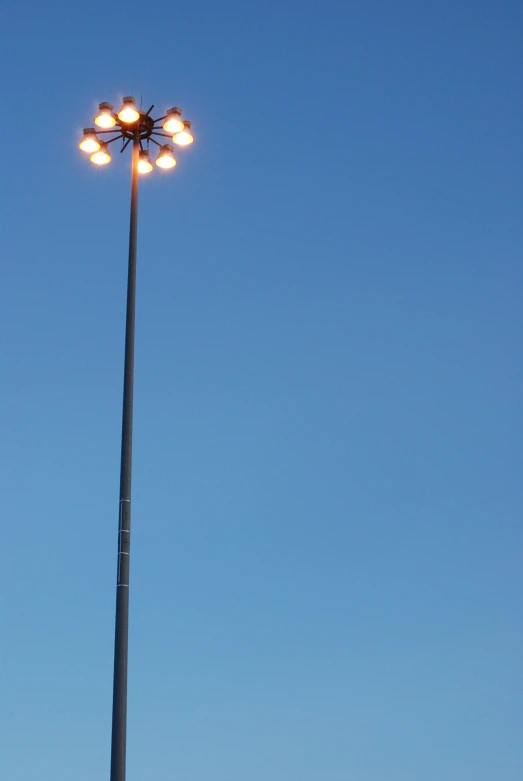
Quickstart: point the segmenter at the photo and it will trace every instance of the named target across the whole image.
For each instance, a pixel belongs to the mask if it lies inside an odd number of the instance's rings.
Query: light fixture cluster
[[[138,140],[140,147],[138,163],[138,172],[145,175],[154,169],[150,156],[150,141],[159,148],[155,162],[158,167],[164,169],[173,169],[177,164],[173,147],[166,143],[159,143],[153,136],[169,138],[178,146],[189,146],[194,140],[191,130],[191,123],[183,119],[181,110],[177,108],[168,109],[164,116],[154,120],[150,115],[154,105],[145,113],[139,110],[133,97],[124,97],[120,110],[116,114],[112,105],[105,102],[99,104],[99,109],[94,121],[97,128],[85,128],[79,145],[80,149],[90,155],[90,160],[97,165],[106,165],[112,160],[109,144],[122,138],[122,152],[132,140]],[[100,134],[116,134],[106,141],[99,138]]]

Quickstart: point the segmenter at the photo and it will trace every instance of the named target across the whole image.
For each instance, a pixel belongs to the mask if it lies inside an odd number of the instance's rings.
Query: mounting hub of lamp
[[[128,139],[134,139],[136,130],[138,128],[139,138],[142,141],[146,140],[151,137],[154,131],[154,127],[155,123],[153,118],[144,113],[141,113],[138,122],[131,124],[120,124],[120,131],[122,136]]]

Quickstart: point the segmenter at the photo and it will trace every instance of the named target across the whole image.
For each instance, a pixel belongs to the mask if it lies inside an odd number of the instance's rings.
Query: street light
[[[171,138],[173,133],[182,134],[189,123],[182,121],[180,109],[173,109],[155,121],[150,115],[154,105],[146,112],[139,111],[133,97],[126,97],[117,116],[111,104],[101,103],[94,123],[103,130],[85,129],[79,147],[90,156],[90,160],[97,165],[106,165],[112,160],[108,145],[122,139],[121,153],[132,140],[132,171],[126,321],[120,484],[115,635],[111,756],[110,781],[125,781],[126,767],[127,685],[128,647],[129,579],[130,547],[132,431],[133,407],[135,311],[138,202],[138,181],[140,173],[149,173],[154,169],[149,156],[150,141],[160,148],[156,163],[160,168],[169,169],[175,166],[174,150],[167,144],[157,142],[153,136]],[[179,121],[169,134],[161,132],[163,121]],[[105,141],[98,138],[99,134],[114,134]]]

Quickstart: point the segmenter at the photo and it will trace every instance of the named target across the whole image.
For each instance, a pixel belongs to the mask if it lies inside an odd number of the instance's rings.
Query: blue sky
[[[96,171],[76,148],[82,127],[91,126],[96,104],[130,94],[162,110],[178,104],[193,122],[196,144],[180,153],[175,173],[156,172],[140,184],[128,758],[128,781],[290,781],[519,781],[523,774],[521,572],[522,214],[521,5],[515,2],[271,2],[115,5],[26,4],[4,10],[2,37],[4,128],[2,199],[2,385],[0,727],[0,776],[8,781],[108,779],[125,287],[131,155]]]

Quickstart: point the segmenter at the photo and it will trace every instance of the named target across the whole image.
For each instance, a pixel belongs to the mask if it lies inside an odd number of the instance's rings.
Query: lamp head
[[[99,150],[94,152],[91,156],[90,160],[97,165],[103,165],[108,164],[111,160],[111,155],[110,155],[107,143],[103,142],[99,142],[100,146]]]
[[[184,146],[189,145],[194,142],[194,138],[191,132],[191,124],[188,120],[183,122],[184,127],[182,131],[177,133],[173,136],[173,140],[177,145]]]
[[[166,132],[174,134],[182,131],[184,127],[184,123],[182,119],[182,111],[178,108],[172,108],[168,109],[166,117],[163,125],[163,129],[167,131]]]
[[[150,172],[153,170],[153,166],[151,162],[148,150],[140,150],[138,164],[138,172],[141,174],[145,174]]]
[[[115,126],[116,122],[116,118],[114,112],[113,106],[108,103],[104,102],[99,104],[99,110],[97,115],[94,121],[97,126],[104,129],[110,129]]]
[[[174,150],[167,144],[160,147],[158,156],[156,160],[156,165],[164,169],[170,169],[177,165],[174,155]]]
[[[137,108],[134,97],[129,96],[123,98],[123,102],[119,112],[118,113],[118,117],[121,122],[125,124],[132,124],[139,120],[140,114]]]
[[[96,132],[94,128],[87,128],[83,130],[83,137],[78,147],[83,151],[91,154],[97,152],[100,148],[100,143],[96,135]]]

